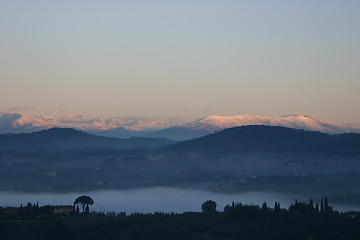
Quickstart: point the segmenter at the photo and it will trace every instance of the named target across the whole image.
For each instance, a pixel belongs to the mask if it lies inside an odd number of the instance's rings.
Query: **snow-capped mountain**
[[[107,135],[108,133],[114,135],[114,131],[121,138],[123,133],[125,138],[132,135],[137,135],[145,132],[157,130],[176,125],[176,121],[167,120],[165,119],[155,120],[143,119],[139,118],[134,120],[130,119],[125,119],[117,117],[109,118],[96,118],[84,116],[67,115],[63,116],[49,116],[45,115],[33,116],[29,116],[16,113],[0,113],[0,133],[25,133],[57,127],[68,128],[72,128],[101,135]]]
[[[31,132],[45,129],[58,126],[58,122],[53,121],[55,120],[47,119],[47,120],[37,117],[23,115],[16,113],[0,113],[0,133],[16,133]]]
[[[360,128],[340,126],[331,122],[307,116],[297,115],[290,115],[279,117],[274,117],[253,115],[215,116],[210,116],[188,123],[180,125],[178,120],[170,119],[156,119],[134,118],[134,119],[115,117],[103,118],[98,118],[83,116],[68,115],[60,116],[49,116],[45,115],[33,116],[29,116],[16,113],[0,113],[0,133],[25,133],[47,129],[55,127],[74,128],[94,134],[104,136],[120,137],[125,138],[133,136],[162,137],[174,140],[185,140],[199,137],[224,129],[238,126],[253,125],[259,125],[278,126],[315,131],[333,134],[351,132],[360,132]]]
[[[184,140],[203,136],[220,130],[239,126],[256,125],[279,126],[312,131],[317,131],[325,133],[333,134],[351,132],[360,132],[359,129],[341,126],[328,121],[322,120],[307,116],[297,115],[290,115],[279,117],[274,117],[254,115],[235,115],[233,116],[209,116],[186,124],[165,129],[148,134],[147,136],[158,137],[163,137],[176,140]]]
[[[345,127],[335,124],[331,122],[322,120],[307,116],[297,115],[288,115],[280,117],[274,117],[254,115],[237,115],[233,116],[211,116],[200,119],[184,125],[182,126],[191,129],[199,130],[216,131],[223,129],[228,128],[239,126],[250,125],[257,125],[280,126],[292,128],[308,130],[334,134],[337,133],[349,132],[350,128]]]

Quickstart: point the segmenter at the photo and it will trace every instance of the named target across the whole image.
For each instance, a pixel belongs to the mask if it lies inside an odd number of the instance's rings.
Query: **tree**
[[[38,216],[39,205],[38,202],[37,203],[33,205],[33,210],[32,214],[35,216]]]
[[[203,212],[214,212],[218,211],[216,209],[217,205],[215,201],[209,200],[205,202],[201,205],[201,207]]]
[[[276,211],[280,211],[280,203],[279,202],[275,202],[274,210]]]
[[[85,211],[87,212],[85,213],[89,213],[89,205],[86,205]]]
[[[94,204],[94,200],[91,197],[83,195],[83,196],[78,197],[74,202],[74,204],[80,204],[82,207],[83,212],[85,211],[85,207],[89,208],[88,207],[88,205],[92,205]]]
[[[324,199],[324,211],[327,211],[325,212],[329,211],[329,209],[328,200],[326,196]]]
[[[323,199],[321,199],[320,210],[320,212],[323,212],[324,210],[324,204]]]
[[[23,214],[23,208],[22,203],[20,206],[19,215],[22,216]]]
[[[310,207],[314,207],[314,203],[313,199],[310,199],[309,204]]]
[[[26,213],[27,215],[31,215],[32,213],[32,204],[29,202],[28,201],[26,208]]]
[[[316,203],[315,208],[316,212],[319,212],[319,207],[318,203]]]
[[[268,209],[267,204],[265,201],[262,205],[262,211],[266,212]]]
[[[333,211],[333,207],[329,205],[328,200],[328,199],[326,196],[324,199],[324,211],[327,212],[332,212]]]

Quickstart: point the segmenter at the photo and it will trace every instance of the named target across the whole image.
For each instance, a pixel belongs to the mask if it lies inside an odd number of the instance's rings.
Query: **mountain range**
[[[195,121],[186,124],[175,126],[154,132],[148,133],[147,136],[156,137],[160,137],[177,140],[184,140],[201,137],[214,132],[229,128],[241,126],[255,125],[278,126],[311,131],[316,131],[324,133],[333,134],[356,132],[360,132],[360,129],[342,126],[328,121],[322,120],[308,116],[296,115],[290,115],[279,117],[275,117],[252,115],[236,115],[234,116],[211,116],[199,119]]]
[[[116,137],[127,137],[141,134],[145,132],[153,131],[166,128],[177,124],[177,119],[146,119],[137,117],[131,119],[127,118],[111,117],[112,118],[100,117],[94,117],[69,115],[59,116],[40,115],[34,116],[25,115],[17,113],[8,113],[0,112],[0,133],[28,133],[36,131],[48,129],[56,127],[63,128],[72,128],[92,133],[102,133],[107,136],[114,136],[114,132],[115,132]]]
[[[128,138],[132,136],[158,137],[181,141],[200,137],[228,128],[250,125],[256,125],[279,126],[312,131],[317,131],[325,133],[334,134],[354,132],[360,133],[360,128],[343,126],[327,121],[308,116],[298,115],[288,115],[280,117],[276,117],[253,115],[213,116],[206,117],[187,123],[182,123],[173,119],[162,119],[158,120],[150,119],[134,119],[114,117],[115,118],[94,118],[83,116],[66,115],[57,117],[53,116],[29,116],[16,113],[0,113],[0,133],[28,133],[55,127],[68,128],[73,128],[97,135],[104,136],[122,138]]]

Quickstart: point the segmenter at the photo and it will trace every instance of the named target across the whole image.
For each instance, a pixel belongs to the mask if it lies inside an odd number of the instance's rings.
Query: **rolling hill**
[[[55,149],[86,147],[101,147],[111,149],[139,149],[156,148],[165,146],[174,143],[175,141],[159,138],[132,137],[127,139],[122,139],[107,137],[97,136],[70,128],[53,128],[32,133],[10,134],[0,134],[0,148],[7,149],[11,148],[37,149],[46,150]]]
[[[202,137],[177,143],[163,148],[166,151],[171,152],[184,153],[197,152],[207,154],[231,154],[264,152],[281,153],[295,153],[300,154],[316,153],[323,152],[321,153],[343,154],[345,153],[360,154],[360,134],[342,134],[332,135],[319,132],[301,130],[276,126],[263,126],[252,125],[246,126],[230,128]]]

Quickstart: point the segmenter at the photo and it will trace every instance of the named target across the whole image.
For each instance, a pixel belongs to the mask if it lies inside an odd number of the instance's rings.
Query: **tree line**
[[[0,218],[0,239],[110,239],[151,239],[190,239],[195,240],[199,239],[218,240],[240,239],[245,240],[281,240],[290,239],[294,240],[313,239],[327,240],[360,239],[360,212],[353,211],[345,212],[339,212],[333,209],[327,198],[324,198],[318,204],[311,200],[304,202],[296,201],[287,208],[282,207],[279,202],[269,205],[265,202],[261,205],[249,205],[233,202],[220,211],[217,210],[217,203],[211,199],[201,204],[202,212],[166,213],[157,212],[148,214],[134,213],[129,215],[123,214],[114,214],[97,213],[90,215],[80,214],[65,218],[53,217],[30,219],[25,217],[8,219]],[[24,205],[23,210],[31,208]],[[80,205],[86,211],[86,203],[84,208]]]

